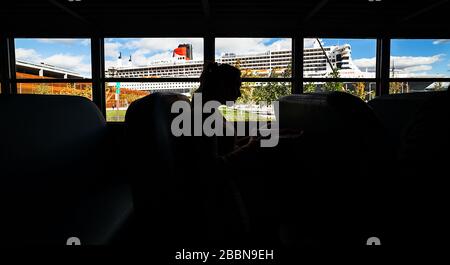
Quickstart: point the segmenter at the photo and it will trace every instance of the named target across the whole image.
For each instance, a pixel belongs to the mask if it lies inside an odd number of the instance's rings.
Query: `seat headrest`
[[[147,150],[148,154],[157,154],[157,159],[161,159],[165,162],[173,161],[176,153],[177,145],[180,141],[171,133],[171,126],[172,120],[179,114],[171,113],[171,108],[173,103],[179,101],[184,101],[189,103],[189,100],[186,96],[179,94],[167,92],[156,92],[133,102],[129,107],[126,113],[125,120],[128,135],[130,135],[136,139],[146,139],[146,141],[141,143],[141,145],[149,145],[152,150]]]
[[[0,144],[1,159],[8,165],[28,165],[17,168],[30,170],[49,169],[56,167],[62,167],[67,164],[84,159],[104,134],[106,127],[105,119],[94,103],[86,98],[75,96],[45,95],[0,95],[0,136],[3,140]]]
[[[435,96],[440,97],[445,96],[445,92],[415,92],[417,93],[393,94],[380,96],[368,102],[369,106],[374,110],[374,112],[388,131],[393,141],[398,144],[403,133],[407,125],[411,123],[416,114],[426,102]]]
[[[130,105],[126,112],[125,121],[128,127],[140,126],[160,130],[170,129],[170,125],[173,118],[179,114],[172,114],[171,111],[172,104],[178,101],[182,101],[189,102],[189,99],[185,95],[168,92],[156,92],[135,101]],[[168,127],[163,125],[169,125]]]
[[[347,93],[339,92],[325,93],[303,94],[285,96],[279,99],[279,110],[280,128],[296,128],[303,129],[310,132],[323,133],[334,130],[347,130],[356,126],[366,126],[373,127],[375,122],[378,126],[378,121],[366,103],[360,99]]]
[[[384,134],[381,124],[369,106],[359,98],[347,93],[341,92],[331,92],[329,93],[307,94],[292,95],[284,97],[279,100],[279,115],[280,129],[289,128],[300,129],[304,130],[304,139],[308,139],[311,150],[306,151],[313,157],[330,157],[344,159],[350,157],[354,159],[359,159],[360,168],[363,169],[367,162],[373,159],[386,159],[391,156],[391,151],[383,144]]]

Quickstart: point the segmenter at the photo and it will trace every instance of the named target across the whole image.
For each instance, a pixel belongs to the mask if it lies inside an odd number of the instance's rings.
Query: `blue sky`
[[[171,60],[173,49],[177,48],[179,44],[186,43],[192,44],[193,48],[193,60],[203,60],[203,38],[120,38],[110,38],[105,40],[105,53],[106,67],[111,66],[117,66],[118,62],[118,56],[121,51],[122,55],[122,60],[120,63],[124,66],[144,66],[156,61],[164,61]],[[132,58],[132,62],[129,62],[130,55]]]
[[[450,76],[450,40],[393,40],[391,43],[391,54],[398,57],[403,56],[411,56],[417,58],[422,58],[422,62],[426,62],[426,58],[434,58],[428,64],[424,64],[433,68],[427,71],[427,72],[431,74],[448,77]],[[394,62],[394,66],[400,62]]]
[[[429,76],[440,77],[450,77],[450,40],[445,40],[428,39],[424,40],[392,40],[391,45],[391,69],[394,65],[395,70],[398,71],[396,77],[425,77]],[[347,43],[352,46],[352,57],[355,63],[362,70],[368,69],[374,71],[375,66],[376,46],[376,40],[370,39],[323,39],[324,45],[335,45]]]
[[[426,76],[450,77],[450,40],[393,40],[391,46],[391,59],[397,71],[405,76],[415,77]],[[89,39],[16,39],[16,59],[36,62],[42,62],[70,69],[89,77],[91,76],[91,68],[90,43]],[[122,51],[122,65],[147,65],[153,61],[170,60],[173,49],[181,43],[193,43],[194,60],[203,60],[203,40],[199,38],[142,38],[138,39],[105,39],[105,48],[106,66],[117,66],[117,55]],[[273,38],[217,38],[216,43],[216,57],[228,51],[239,54],[246,53],[260,53],[268,50],[291,49],[291,39]],[[352,56],[355,64],[363,70],[373,71],[375,65],[376,43],[375,39],[322,39],[324,46],[348,44],[352,45]],[[128,59],[131,54],[133,60],[129,64]],[[307,38],[304,45],[307,46],[308,40]]]
[[[352,39],[322,39],[324,46],[337,45],[350,44],[352,48],[352,55],[353,59],[367,58],[371,58],[376,56],[376,40],[372,39],[356,39],[358,40]]]
[[[91,52],[90,39],[15,39],[16,53],[16,60],[23,60],[38,63],[42,62],[75,71],[87,77],[91,77]]]

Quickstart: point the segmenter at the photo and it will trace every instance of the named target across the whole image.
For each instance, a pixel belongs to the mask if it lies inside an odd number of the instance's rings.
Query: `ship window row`
[[[317,58],[315,59],[319,58],[323,58],[327,57],[323,54],[315,54],[317,55],[305,56],[304,57],[305,61],[306,59]],[[331,55],[327,55],[330,57],[331,57]]]
[[[325,67],[305,67],[305,71],[312,70],[314,71],[321,70],[325,71],[327,69],[326,65]]]
[[[254,60],[271,59],[271,57],[273,61],[273,59],[282,58],[290,58],[293,56],[291,55],[277,55],[276,57],[274,56],[265,56],[251,57],[247,57],[229,58],[223,59],[217,58],[218,60],[225,61],[234,61],[241,60],[239,61],[250,60]]]
[[[171,89],[171,92],[178,93],[188,93],[192,90],[190,89]],[[167,89],[155,89],[154,92],[167,92]]]
[[[326,63],[326,61],[322,61],[324,62],[304,62],[304,65],[315,65],[313,66],[321,65],[325,65]]]
[[[179,71],[169,71],[165,70],[165,71],[145,72],[141,72],[125,73],[120,73],[119,76],[137,75],[144,75],[161,74],[172,74],[174,72],[181,72]],[[191,70],[187,71],[180,71],[182,72],[199,73],[201,73],[201,70]]]
[[[304,62],[304,64],[302,65],[307,66],[321,66],[326,65],[326,61],[322,62]]]
[[[306,54],[308,52],[320,52],[323,50],[320,48],[309,48],[305,49]],[[324,47],[325,52],[326,51],[330,51],[332,49],[328,47]]]
[[[253,61],[239,62],[221,62],[224,63],[228,63],[233,65],[240,64],[238,65],[251,64],[262,64],[279,63],[283,63],[287,64],[291,63],[291,60],[271,60],[273,61],[267,60],[257,60]]]
[[[312,57],[304,58],[304,61],[308,61],[319,60],[326,60],[326,57],[324,56],[320,56],[318,57]]]
[[[310,66],[304,66],[305,71],[307,69],[314,69],[312,68],[317,69],[322,69],[326,70],[328,65],[319,65],[321,66],[317,65],[314,65]]]
[[[304,56],[310,56],[314,55],[323,54],[323,51],[321,50],[317,50],[319,51],[312,51],[314,52],[310,51],[308,52],[306,51],[304,52]],[[332,52],[330,50],[326,50],[325,48],[325,52],[330,53]]]
[[[284,57],[281,56],[277,57],[270,57],[258,58],[240,59],[238,60],[232,59],[216,60],[223,63],[234,63],[239,62],[244,63],[253,62],[268,61],[266,62],[273,61],[291,61],[291,56]]]
[[[172,68],[155,68],[151,69],[138,71],[132,71],[132,73],[146,73],[158,71],[170,71],[174,69]],[[190,71],[194,70],[197,70],[201,71],[202,69],[202,67],[197,67],[195,68],[187,68],[185,69]],[[123,72],[127,72],[129,73],[131,71],[120,71]],[[179,70],[183,70],[181,69],[176,69]]]
[[[163,88],[169,88],[173,87],[174,88],[181,88],[190,87],[193,85],[186,85],[181,83],[177,84],[170,83],[158,84],[160,83],[146,84],[142,84],[138,83],[140,84],[128,84],[123,86],[123,88]]]
[[[150,73],[163,72],[170,72],[174,71],[181,72],[197,72],[202,70],[200,69],[175,69],[171,70],[158,70],[142,72],[122,72],[118,74],[137,74],[141,73],[142,74]]]
[[[281,63],[273,63],[275,64],[271,64],[271,66],[268,66],[264,64],[252,64],[244,66],[241,66],[241,68],[246,69],[253,67],[260,67],[265,69],[269,69],[272,65],[272,67],[275,66],[280,66],[287,67],[288,65],[289,64]]]
[[[217,59],[217,61],[226,62],[244,61],[264,60],[282,60],[280,59],[288,60],[286,59],[291,60],[291,57],[293,56],[274,56],[270,57],[266,57],[248,58],[230,59]]]
[[[305,53],[304,57],[319,56],[324,56],[323,52],[317,52],[313,53]]]
[[[323,67],[327,65],[325,64],[316,65],[312,64],[304,64],[304,68],[313,67]]]

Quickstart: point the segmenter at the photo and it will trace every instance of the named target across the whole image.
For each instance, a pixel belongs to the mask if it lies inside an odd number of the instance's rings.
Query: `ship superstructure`
[[[204,64],[203,60],[196,60],[192,56],[192,46],[189,44],[181,44],[173,50],[173,56],[170,60],[162,61],[156,61],[144,66],[129,66],[123,67],[121,62],[118,62],[116,67],[110,67],[106,72],[106,77],[113,78],[186,78],[199,77],[203,69]],[[374,78],[376,73],[370,72],[362,72],[353,62],[351,56],[351,47],[348,43],[340,46],[327,46],[322,48],[316,43],[312,47],[304,49],[304,76],[313,78],[324,77],[329,77],[334,69],[338,69],[341,78]],[[272,51],[270,50],[262,53],[252,54],[244,54],[224,53],[216,58],[216,62],[229,64],[239,67],[249,77],[262,77],[281,76],[292,64],[292,50],[280,50]],[[192,82],[122,82],[121,87],[135,90],[156,91],[170,91],[183,93],[187,93],[198,86],[198,83]],[[331,66],[327,60],[327,55],[331,63]]]

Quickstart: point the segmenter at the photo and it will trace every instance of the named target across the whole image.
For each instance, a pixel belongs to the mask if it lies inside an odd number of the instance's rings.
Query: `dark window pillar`
[[[92,89],[93,101],[99,108],[102,112],[106,118],[105,88],[104,77],[105,73],[104,60],[104,39],[100,37],[92,37],[91,40],[92,76]]]
[[[297,94],[303,93],[303,71],[304,67],[303,62],[304,42],[303,37],[299,34],[297,34],[293,37],[292,42],[293,40],[292,47],[292,76],[293,80],[292,87],[292,93]]]
[[[390,58],[390,38],[381,38],[377,40],[377,54],[376,71],[377,85],[376,96],[384,95],[389,94],[389,80]]]

